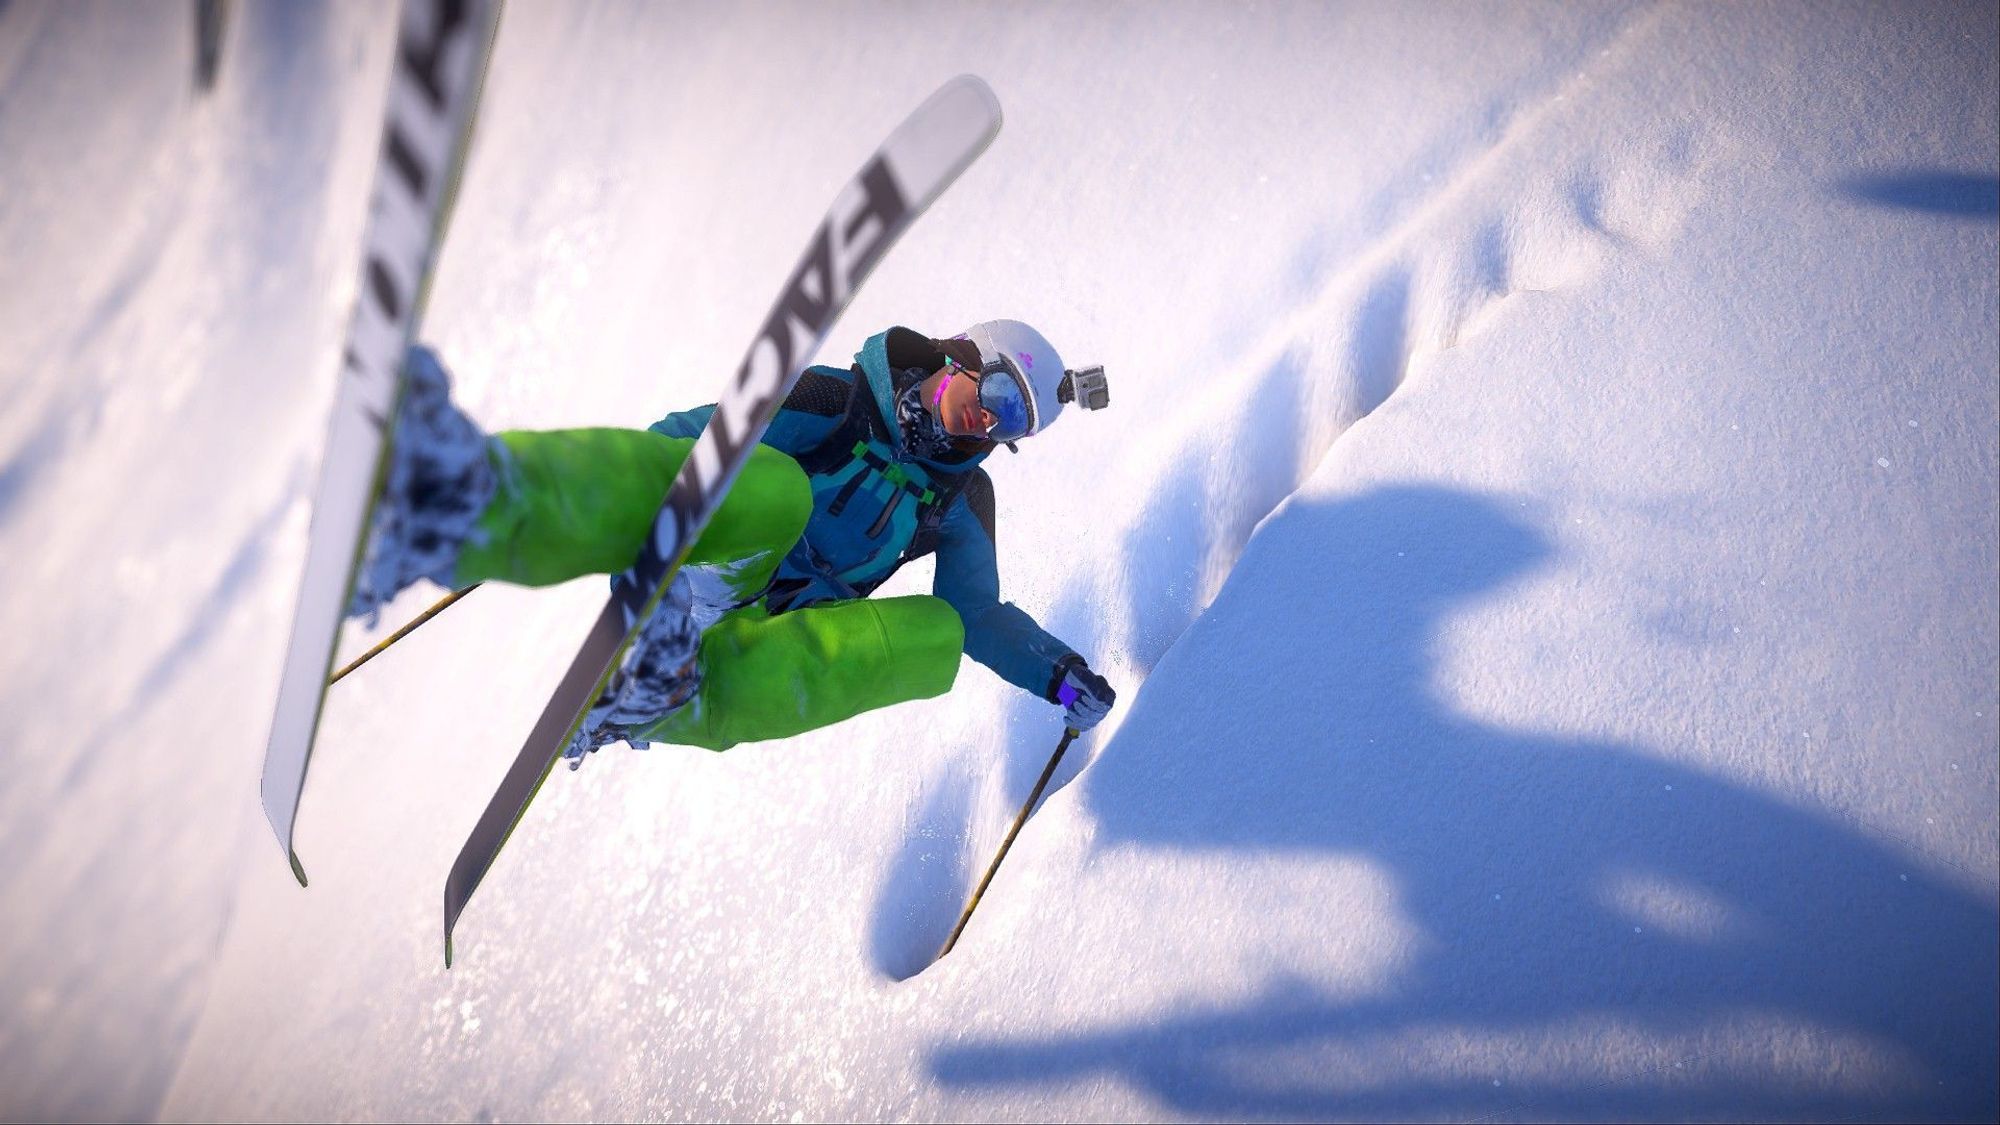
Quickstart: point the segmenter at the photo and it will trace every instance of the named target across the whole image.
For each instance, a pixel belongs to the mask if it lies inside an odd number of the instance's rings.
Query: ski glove
[[[1056,670],[1059,677],[1054,688],[1052,701],[1066,707],[1066,725],[1080,733],[1091,729],[1107,715],[1116,698],[1116,692],[1104,678],[1091,670],[1081,656],[1071,654],[1058,663]]]

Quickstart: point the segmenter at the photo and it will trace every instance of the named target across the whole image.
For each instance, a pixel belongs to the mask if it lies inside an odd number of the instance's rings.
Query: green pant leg
[[[500,486],[459,559],[454,577],[456,587],[489,580],[532,586],[553,585],[582,575],[620,573],[633,562],[671,483],[694,445],[694,439],[674,438],[643,430],[599,428],[552,431],[512,431],[496,434],[490,448]],[[689,556],[689,564],[722,566],[747,597],[761,588],[804,530],[812,505],[809,482],[794,460],[776,450],[758,445]]]
[[[941,599],[925,594],[904,597],[824,603],[773,617],[757,605],[736,611],[707,629],[701,640],[702,687],[687,706],[637,734],[640,739],[724,750],[739,743],[784,738],[832,724],[879,707],[945,694],[954,682],[963,648],[963,625],[956,611]]]

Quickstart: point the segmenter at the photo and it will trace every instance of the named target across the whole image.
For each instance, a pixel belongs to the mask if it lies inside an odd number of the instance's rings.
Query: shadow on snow
[[[938,1080],[961,1086],[1119,1079],[1177,1112],[1224,1117],[1343,1117],[1507,1114],[1651,1117],[1872,1115],[1993,1119],[1996,1106],[1996,916],[1993,904],[1926,873],[1924,864],[1833,818],[1674,764],[1662,750],[1499,729],[1458,713],[1433,692],[1434,640],[1449,614],[1550,562],[1551,542],[1489,498],[1426,487],[1387,487],[1337,502],[1296,504],[1260,538],[1199,624],[1200,642],[1167,653],[1112,744],[1100,750],[1085,796],[1102,845],[1363,857],[1394,879],[1398,902],[1427,940],[1382,996],[1344,1001],[1280,971],[1247,1003],[1163,1010],[1127,1027],[940,1045],[930,1060]],[[1509,1039],[1577,1039],[1581,1020],[1617,1025],[1647,1036],[1724,1036],[1694,1070],[1526,1076],[1496,1087]],[[1329,1061],[1396,1050],[1401,1036],[1465,1036],[1450,1076],[1341,1080]],[[1830,1036],[1889,1064],[1882,1079],[1847,1073],[1816,1047],[1801,1067],[1776,1067],[1761,1033],[1774,1020],[1818,1043]],[[1615,888],[1636,880],[1714,906],[1713,925],[1656,925],[1621,908]],[[1313,638],[1316,651],[1273,651],[1272,638]],[[1241,701],[1242,708],[1189,709],[1188,698]],[[1183,683],[1183,659],[1201,663]]]
[[[1993,221],[2000,220],[2000,177],[1933,170],[1906,170],[1901,172],[1850,177],[1837,184],[1837,192],[1854,201],[1877,206],[1905,209],[1922,213]]]

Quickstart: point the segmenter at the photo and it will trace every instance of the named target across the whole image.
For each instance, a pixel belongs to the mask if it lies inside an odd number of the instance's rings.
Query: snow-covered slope
[[[186,9],[15,3],[0,16],[0,408],[0,812],[0,1115],[192,1118],[1989,1118],[1996,1107],[2000,426],[2000,82],[1990,6],[1341,5],[768,9],[512,3],[427,329],[492,427],[643,423],[712,396],[838,180],[940,79],[982,73],[1009,113],[997,144],[887,261],[835,336],[834,361],[890,322],[943,332],[992,315],[1020,316],[1111,376],[1113,403],[996,462],[1004,591],[1113,676],[1121,707],[1076,748],[952,957],[919,974],[1060,734],[1059,716],[968,662],[953,693],[778,745],[608,754],[552,781],[461,923],[458,968],[441,969],[442,874],[584,627],[601,588],[486,589],[333,693],[299,831],[314,886],[299,891],[256,811],[256,777],[345,309],[390,40],[386,6],[237,6],[215,95],[194,97]]]

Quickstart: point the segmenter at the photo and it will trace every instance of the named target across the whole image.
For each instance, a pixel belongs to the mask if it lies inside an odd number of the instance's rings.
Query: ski
[[[560,683],[454,862],[444,892],[445,964],[451,967],[454,925],[591,707],[615,687],[624,655],[798,378],[856,291],[892,244],[990,143],[1002,123],[998,101],[983,81],[968,74],[947,82],[895,130],[837,197],[782,290],[670,489],[633,567],[613,580],[613,591]]]
[[[307,881],[294,844],[294,827],[338,639],[374,504],[381,490],[401,387],[401,368],[428,298],[434,267],[469,149],[477,103],[498,25],[499,0],[406,0],[402,7],[379,160],[371,190],[359,292],[348,330],[327,444],[314,497],[305,565],[266,752],[260,791],[265,812],[301,886]]]

